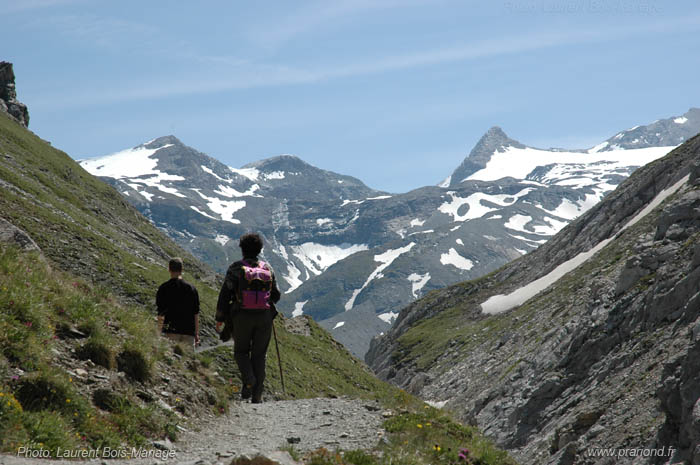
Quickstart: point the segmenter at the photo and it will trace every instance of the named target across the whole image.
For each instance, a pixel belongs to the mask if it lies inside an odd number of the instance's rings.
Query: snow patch
[[[229,182],[231,181],[223,178],[222,178],[219,176],[212,170],[206,166],[205,165],[201,165],[201,169],[205,172],[209,174],[219,180],[223,182]]]
[[[425,230],[411,233],[411,234],[408,235],[411,236],[418,234],[427,234],[432,233],[435,231],[431,229],[428,230]]]
[[[441,254],[440,261],[443,265],[451,265],[463,270],[470,270],[473,266],[473,262],[466,258],[461,256],[454,248],[450,248],[448,253],[444,254]]]
[[[393,197],[390,195],[382,195],[384,196],[380,196],[368,198],[365,200],[378,200],[387,199]]]
[[[318,226],[322,226],[326,224],[332,223],[332,220],[329,218],[319,218],[321,219],[317,219],[316,222]]]
[[[504,227],[514,230],[529,233],[533,233],[525,229],[525,227],[528,223],[532,221],[532,217],[524,215],[516,214],[509,219],[504,225]]]
[[[225,235],[220,234],[216,236],[214,240],[221,245],[224,246],[227,244],[230,239],[229,237]]]
[[[383,321],[388,324],[392,324],[394,320],[398,317],[398,313],[394,312],[388,312],[377,315],[379,319]]]
[[[420,294],[418,294],[431,278],[430,273],[426,273],[422,275],[415,273],[413,273],[406,278],[412,283],[412,294],[414,298],[418,298]]]
[[[566,226],[569,223],[556,220],[552,218],[546,217],[542,220],[550,225],[549,226],[541,225],[534,225],[535,234],[553,236]]]
[[[444,180],[440,183],[439,182],[438,187],[447,188],[450,186],[452,177],[451,175]]]
[[[425,220],[414,219],[410,222],[410,226],[415,227],[419,227],[424,225],[425,224]]]
[[[308,242],[297,246],[291,246],[292,254],[301,261],[304,266],[314,274],[318,275],[335,263],[355,253],[370,249],[366,244],[352,244],[344,243],[339,246],[335,245],[324,245],[311,242]]]
[[[689,120],[685,117],[679,117],[672,120],[677,124],[683,124],[687,122]]]
[[[287,266],[287,275],[283,275],[283,278],[287,281],[290,286],[286,292],[287,294],[292,292],[303,284],[303,282],[300,278],[301,272],[293,262],[289,262]]]
[[[144,190],[140,191],[137,190],[137,192],[145,198],[149,202],[151,202],[154,195],[149,193],[148,192]],[[128,194],[128,193],[129,192],[125,193]]]
[[[191,209],[204,216],[211,219],[216,220],[220,220],[200,210],[195,206],[190,206]]]
[[[519,198],[528,194],[534,188],[526,188],[513,195],[503,194],[491,195],[479,192],[472,194],[465,198],[458,197],[456,193],[451,191],[446,193],[451,196],[451,201],[443,203],[438,210],[453,217],[454,221],[459,221],[461,222],[482,217],[490,212],[498,209],[483,205],[481,201],[486,201],[501,206],[508,206],[514,204]],[[463,205],[469,205],[468,211],[461,216],[458,212]]]
[[[364,200],[350,200],[344,199],[342,204],[341,205],[341,206],[345,206],[349,204],[359,204],[357,205],[364,203]]]
[[[456,243],[462,246],[464,246],[464,244],[462,240],[463,239],[458,239],[460,238],[456,239]]]
[[[302,315],[303,313],[303,309],[304,305],[309,301],[307,300],[308,301],[296,302],[295,304],[295,308],[292,313],[292,317],[296,317]]]
[[[245,168],[239,169],[228,167],[230,171],[234,173],[247,178],[253,181],[257,181],[259,177],[260,173],[256,168]]]
[[[241,224],[240,220],[233,218],[233,214],[237,211],[240,210],[246,206],[246,201],[243,200],[239,201],[228,201],[213,197],[209,197],[204,194],[198,189],[191,189],[199,194],[202,198],[208,202],[207,205],[211,211],[220,215],[222,221],[226,221],[235,224]]]
[[[497,314],[509,310],[522,304],[556,282],[562,277],[585,262],[615,239],[624,231],[638,222],[661,204],[664,200],[677,191],[688,181],[689,175],[685,177],[669,188],[662,191],[641,211],[631,220],[623,226],[617,234],[600,242],[590,250],[579,254],[575,257],[561,264],[545,276],[535,280],[507,295],[494,295],[481,304],[482,312],[486,314]]]
[[[266,173],[262,176],[264,180],[279,179],[284,179],[285,177],[285,172],[281,171],[273,171],[275,172]]]
[[[388,267],[401,255],[408,252],[415,246],[415,242],[411,242],[411,243],[401,248],[395,249],[390,249],[383,253],[374,256],[374,261],[381,263],[381,265],[374,270],[369,276],[361,288],[354,290],[352,296],[345,305],[345,310],[348,311],[353,308],[355,300],[359,295],[369,284],[373,279],[382,277],[381,272]]]
[[[333,327],[333,330],[337,329],[345,325],[345,322],[343,321],[339,322]]]
[[[446,400],[442,400],[444,401],[425,401],[425,403],[432,407],[437,409],[441,409],[446,405],[448,401]]]
[[[260,195],[254,193],[261,187],[257,184],[253,184],[246,192],[241,192],[229,186],[225,185],[219,185],[217,190],[213,192],[224,197],[230,198],[247,197],[263,197]]]

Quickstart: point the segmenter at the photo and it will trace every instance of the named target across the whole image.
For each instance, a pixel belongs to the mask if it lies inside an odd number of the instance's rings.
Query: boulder
[[[41,252],[40,248],[26,232],[4,219],[0,218],[0,243],[7,243],[15,245],[26,251],[33,251],[35,250]]]

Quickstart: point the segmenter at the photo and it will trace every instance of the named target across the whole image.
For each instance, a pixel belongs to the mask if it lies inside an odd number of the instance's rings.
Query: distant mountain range
[[[82,167],[112,184],[151,221],[198,257],[222,272],[239,254],[236,238],[246,231],[260,231],[266,239],[265,258],[275,267],[284,295],[279,307],[287,314],[310,314],[357,355],[364,355],[372,337],[389,329],[399,310],[429,291],[483,275],[537,248],[579,215],[591,208],[637,168],[662,156],[700,130],[700,109],[694,108],[683,115],[626,130],[587,150],[536,149],[509,138],[498,126],[488,130],[464,161],[440,186],[428,186],[399,195],[373,190],[357,179],[318,169],[291,155],[270,158],[235,169],[185,145],[173,136],[161,137],[122,152],[81,161]]]

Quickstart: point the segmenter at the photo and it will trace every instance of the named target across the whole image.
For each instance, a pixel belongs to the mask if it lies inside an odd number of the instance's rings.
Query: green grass
[[[135,307],[126,307],[117,303],[113,296],[104,294],[87,283],[52,269],[35,254],[25,254],[14,248],[2,246],[0,252],[0,365],[0,390],[3,406],[0,412],[2,435],[0,449],[7,452],[28,441],[50,450],[60,447],[115,447],[124,442],[145,446],[147,439],[171,435],[178,420],[171,413],[152,406],[141,407],[127,400],[134,395],[127,391],[121,394],[128,408],[105,412],[95,407],[86,393],[56,360],[56,353],[66,353],[65,346],[75,345],[76,359],[81,357],[83,349],[98,361],[103,348],[115,347],[134,351],[132,339],[144,332],[154,333],[154,323],[150,317]],[[138,353],[162,357],[165,351],[159,338],[140,339]],[[62,326],[78,326],[91,336],[85,343],[62,338]],[[116,329],[128,319],[131,328],[140,328],[135,334]],[[22,375],[9,375],[12,367],[23,370]],[[107,362],[107,368],[115,368]]]

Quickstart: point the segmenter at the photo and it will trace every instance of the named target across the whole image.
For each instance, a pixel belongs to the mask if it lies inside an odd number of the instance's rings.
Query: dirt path
[[[229,464],[234,458],[243,455],[265,454],[293,445],[296,450],[303,452],[323,447],[332,451],[336,449],[372,449],[384,436],[381,426],[383,419],[379,405],[372,401],[341,399],[307,399],[291,401],[276,401],[257,404],[242,402],[233,404],[229,413],[212,421],[208,421],[197,431],[189,431],[182,433],[177,443],[169,446],[173,448],[169,453],[163,451],[146,458],[104,460],[105,450],[97,451],[99,458],[87,460],[82,463],[117,465],[175,464],[202,465]],[[40,459],[14,455],[0,455],[0,464],[14,465],[21,464],[41,465],[66,464],[65,460]],[[111,452],[131,455],[132,448]]]

